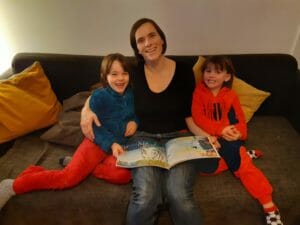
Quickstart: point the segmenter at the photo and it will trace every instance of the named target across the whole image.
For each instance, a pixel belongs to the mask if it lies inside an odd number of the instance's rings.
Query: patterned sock
[[[15,193],[13,189],[13,185],[14,179],[4,179],[4,180],[0,182],[0,211],[6,203],[11,197],[15,195]]]
[[[269,225],[283,225],[282,220],[281,222],[281,218],[278,208],[277,210],[269,212],[267,212],[265,211],[266,224]]]
[[[259,150],[248,150],[247,152],[250,157],[250,158],[255,159],[259,158],[263,155],[261,151]]]
[[[59,164],[63,167],[67,166],[70,162],[72,159],[72,157],[70,156],[66,156],[59,159]]]

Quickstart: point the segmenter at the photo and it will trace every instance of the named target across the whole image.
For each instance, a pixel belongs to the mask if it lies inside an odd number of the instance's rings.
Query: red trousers
[[[251,196],[258,200],[261,204],[265,204],[272,201],[272,193],[273,189],[271,185],[263,173],[253,164],[252,160],[249,155],[248,155],[244,146],[241,146],[239,150],[240,160],[240,165],[237,171],[232,171],[235,176],[240,179],[242,183]],[[218,174],[226,170],[228,170],[228,166],[223,158],[220,158],[218,167],[213,174]]]
[[[88,139],[86,137],[79,146],[74,154],[70,163],[62,170],[46,170],[42,167],[38,166],[30,166],[19,175],[15,180],[13,184],[13,188],[16,194],[20,194],[36,190],[59,189],[65,189],[73,187],[85,179],[88,175],[92,174],[98,178],[100,178],[112,183],[123,184],[130,182],[131,178],[131,174],[129,170],[123,168],[119,168],[115,166],[116,159],[112,155],[108,155],[99,147]]]

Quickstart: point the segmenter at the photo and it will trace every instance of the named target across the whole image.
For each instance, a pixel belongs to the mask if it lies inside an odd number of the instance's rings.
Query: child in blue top
[[[94,143],[86,138],[83,141],[78,147],[71,160],[63,170],[46,170],[40,166],[30,166],[15,179],[6,179],[0,182],[0,210],[12,196],[36,190],[57,189],[64,189],[73,187],[79,183],[91,173],[97,177],[113,183],[123,184],[128,183],[131,179],[130,171],[115,166],[116,157],[124,151],[122,146],[126,141],[128,137],[133,135],[137,128],[137,119],[134,112],[134,106],[133,95],[129,85],[129,77],[128,68],[123,55],[117,53],[108,55],[103,58],[101,66],[101,79],[102,87],[94,91],[90,99],[90,106],[101,120],[101,126],[94,126],[93,129],[96,137]]]
[[[92,110],[101,120],[101,126],[94,125],[93,128],[95,136],[95,143],[101,147],[106,153],[111,151],[116,158],[123,150],[121,144],[125,144],[129,135],[127,134],[133,134],[137,128],[137,119],[134,112],[134,105],[133,94],[131,88],[127,87],[129,84],[129,76],[125,63],[124,65],[119,61],[116,60],[111,63],[112,71],[107,75],[102,75],[101,79],[104,86],[105,87],[95,90],[90,99],[89,105]],[[102,65],[107,67],[105,61]],[[102,72],[106,68],[101,68]]]

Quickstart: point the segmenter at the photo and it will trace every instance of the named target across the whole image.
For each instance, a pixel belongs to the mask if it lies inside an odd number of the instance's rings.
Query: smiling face
[[[163,48],[164,41],[163,40],[156,29],[155,28],[152,23],[148,22],[143,24],[136,30],[135,34],[135,38],[138,51],[138,53],[142,55],[145,61],[148,62],[154,61],[158,59],[162,56]]]
[[[226,82],[230,80],[232,75],[226,72],[228,71],[224,70],[222,70],[214,64],[213,63],[209,63],[203,72],[203,80],[207,87],[211,90],[214,95],[216,95],[223,86],[224,82]]]
[[[109,72],[107,75],[107,82],[110,87],[115,91],[120,94],[123,94],[125,90],[129,83],[129,73],[126,71],[124,69],[121,63],[117,60],[114,60],[112,64]]]

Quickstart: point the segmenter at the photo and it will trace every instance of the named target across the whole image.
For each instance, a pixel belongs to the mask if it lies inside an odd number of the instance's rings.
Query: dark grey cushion
[[[81,110],[87,98],[90,96],[91,92],[87,91],[83,92],[80,92],[63,101],[63,108],[59,118],[58,122],[45,132],[41,135],[41,139],[47,141],[54,143],[71,146],[78,146],[82,141],[84,137],[81,131],[80,124],[80,116]]]

